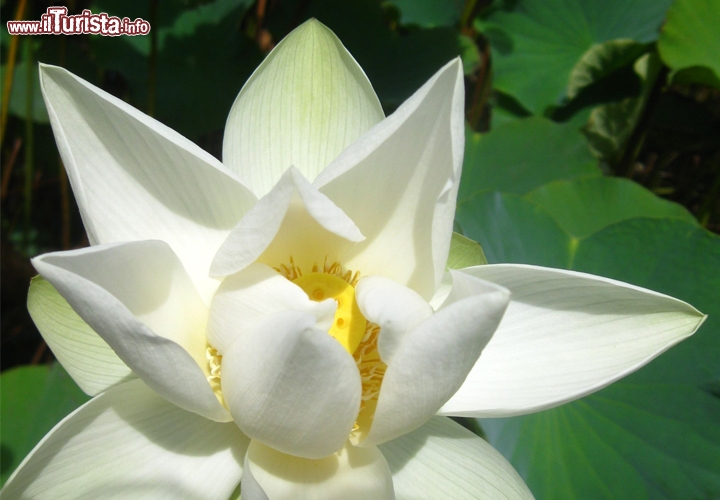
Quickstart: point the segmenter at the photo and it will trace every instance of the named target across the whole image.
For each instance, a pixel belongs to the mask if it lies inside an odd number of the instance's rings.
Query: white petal
[[[321,264],[326,257],[336,261],[354,242],[360,241],[364,238],[353,222],[331,201],[310,184],[297,169],[291,167],[269,193],[256,204],[232,231],[215,256],[210,271],[212,276],[220,277],[229,275],[241,270],[256,260],[274,267],[287,263],[292,256],[296,264],[307,269],[316,263]]]
[[[252,264],[245,269],[224,279],[213,299],[210,310],[207,338],[211,345],[223,354],[239,336],[260,321],[271,315],[285,310],[304,311],[311,313],[316,317],[318,330],[329,331],[337,308],[337,302],[331,299],[320,302],[310,300],[305,292],[274,270],[262,264]]]
[[[495,417],[523,414],[553,407],[591,393],[636,370],[678,342],[694,333],[705,317],[690,305],[671,297],[613,280],[582,273],[524,265],[502,264],[469,268],[462,271],[509,288],[512,293],[512,300],[498,330],[460,390],[441,410],[441,414]]]
[[[454,289],[439,311],[423,322],[413,331],[405,335],[384,376],[372,425],[362,445],[373,445],[388,441],[419,427],[435,414],[460,387],[498,326],[509,301],[509,291],[457,271],[451,271]]]
[[[306,312],[286,311],[271,316],[257,324],[248,332],[231,345],[222,360],[222,387],[224,396],[234,420],[247,435],[283,452],[308,458],[321,458],[335,452],[343,446],[353,426],[360,407],[361,382],[355,362],[342,346],[326,332],[316,328],[316,318]]]
[[[259,196],[266,195],[290,165],[295,165],[307,178],[311,180],[345,148],[384,117],[380,104],[365,74],[335,35],[318,21],[313,19],[306,22],[289,34],[267,57],[247,82],[234,103],[226,125],[223,148],[223,159]]]
[[[77,314],[67,302],[50,283],[39,275],[32,279],[28,295],[28,310],[35,324],[55,356],[84,392],[92,396],[120,383],[136,378],[129,367],[123,362],[106,342],[86,323]]]
[[[505,499],[510,500],[533,499],[532,494],[518,474],[502,455],[481,438],[447,418],[434,416],[422,427],[393,441],[379,445],[388,462],[392,473],[397,500],[430,500],[443,499],[462,500],[489,499],[496,500]]]
[[[63,296],[82,319],[106,341],[123,361],[142,379],[162,396],[181,407],[217,421],[229,421],[229,415],[219,402],[206,379],[209,373],[205,353],[205,328],[207,321],[207,310],[180,262],[166,243],[158,241],[142,241],[129,243],[104,245],[72,251],[46,254],[33,259],[33,265]]]
[[[315,184],[355,222],[367,239],[349,252],[344,262],[348,268],[360,270],[366,275],[386,276],[417,291],[426,301],[431,298],[442,277],[449,250],[464,144],[464,88],[462,66],[458,59],[444,67],[394,113],[349,147],[317,177]]]
[[[86,500],[95,499],[169,499],[190,498],[194,500],[228,498],[238,483],[242,473],[241,461],[250,440],[232,423],[216,423],[176,407],[158,396],[140,381],[136,380],[115,387],[93,399],[60,422],[36,447],[26,458],[6,484],[0,496],[3,500],[20,499]]]
[[[211,259],[230,230],[255,201],[255,196],[246,188],[217,160],[190,141],[129,105],[59,67],[41,65],[40,76],[42,91],[60,152],[91,243],[96,244],[153,239],[165,240],[179,257],[208,303],[217,283],[207,277]]]
[[[375,276],[370,276],[361,279],[356,287],[356,300],[363,315],[367,320],[377,324],[381,327],[378,343],[378,350],[384,363],[389,364],[405,335],[416,328],[419,324],[432,315],[433,311],[429,304],[414,291],[387,278]]]
[[[346,443],[345,447],[336,453],[320,459],[306,459],[284,454],[253,440],[250,444],[246,458],[242,483],[242,500],[369,500],[394,500],[393,483],[387,463],[381,452],[376,447],[358,448]]]

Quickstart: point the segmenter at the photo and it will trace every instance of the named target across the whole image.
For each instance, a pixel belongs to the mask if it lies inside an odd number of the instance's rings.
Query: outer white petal
[[[242,496],[243,500],[375,500],[394,500],[393,483],[388,465],[383,455],[376,447],[366,448],[357,448],[348,443],[338,452],[320,459],[306,459],[284,454],[253,440],[250,444],[246,458],[242,483]]]
[[[344,261],[348,268],[362,270],[363,274],[386,276],[417,291],[426,301],[431,298],[443,275],[449,250],[464,144],[464,87],[462,65],[458,59],[445,66],[395,112],[349,147],[317,177],[315,184],[355,222],[367,239],[349,252]]]
[[[84,392],[93,396],[117,384],[136,378],[130,369],[101,337],[86,323],[78,315],[53,286],[41,276],[32,279],[28,295],[28,310],[35,324],[55,356]]]
[[[397,500],[434,500],[438,499],[467,500],[485,499],[490,500],[509,500],[532,499],[532,494],[518,474],[502,455],[481,438],[447,418],[435,416],[420,428],[395,440],[380,445],[380,449],[388,461],[392,474]]]
[[[0,496],[4,500],[27,499],[80,500],[111,499],[185,499],[192,500],[228,498],[240,480],[242,472],[242,458],[250,440],[232,423],[216,423],[178,408],[161,398],[138,379],[113,388],[93,399],[64,419],[30,453],[7,482]]]
[[[441,309],[422,323],[414,330],[404,336],[390,363],[384,376],[371,428],[361,445],[374,445],[388,441],[419,427],[434,415],[460,387],[498,326],[509,301],[509,292],[503,288],[452,270],[453,290]]]
[[[40,82],[51,123],[91,244],[156,239],[166,241],[180,258],[207,303],[218,283],[207,277],[211,259],[229,231],[256,200],[255,196],[245,187],[217,160],[187,139],[129,105],[59,67],[41,65]]]
[[[306,269],[316,263],[321,264],[326,257],[336,261],[353,243],[365,239],[357,227],[337,206],[308,182],[297,169],[291,167],[269,193],[260,200],[234,228],[215,256],[210,271],[212,276],[226,276],[241,270],[256,260],[274,267],[288,263],[290,257],[294,258],[296,264]]]
[[[273,314],[286,310],[305,311],[316,316],[318,329],[328,331],[332,325],[337,307],[337,302],[331,299],[320,302],[310,300],[305,292],[274,270],[263,264],[256,263],[237,273],[224,279],[213,299],[208,324],[207,339],[222,355],[240,335],[258,322]]]
[[[347,439],[356,419],[360,405],[361,382],[355,362],[342,346],[325,331],[316,329],[316,317],[306,312],[286,311],[271,316],[257,324],[247,333],[232,344],[222,358],[222,386],[223,394],[234,420],[247,435],[283,452],[308,458],[322,458],[340,449]]]
[[[523,414],[553,407],[593,392],[636,370],[675,344],[693,334],[704,320],[704,315],[688,304],[674,298],[614,280],[577,272],[523,265],[501,264],[469,268],[462,271],[511,289],[512,300],[499,328],[460,390],[441,409],[441,414],[495,417]]]
[[[365,74],[335,35],[318,21],[313,19],[306,22],[291,33],[270,53],[244,86],[233,106],[226,125],[223,149],[223,159],[259,196],[266,195],[290,165],[295,165],[310,181],[345,148],[384,117],[380,104]]]
[[[356,298],[359,307],[364,317],[381,327],[380,335],[378,341],[378,349],[382,360],[388,365],[391,361],[393,356],[405,335],[413,330],[421,323],[432,315],[433,311],[429,304],[414,291],[387,278],[375,276],[371,276],[360,279],[356,287]]]
[[[73,251],[46,254],[33,259],[33,264],[40,274],[56,288],[85,322],[102,337],[125,363],[142,379],[162,396],[181,407],[217,421],[229,421],[229,415],[219,402],[206,379],[208,368],[205,356],[205,328],[207,321],[207,310],[180,262],[166,243],[159,240],[97,246]]]

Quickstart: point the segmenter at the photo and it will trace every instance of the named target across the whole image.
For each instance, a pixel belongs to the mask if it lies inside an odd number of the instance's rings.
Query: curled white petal
[[[259,201],[234,228],[215,256],[210,271],[211,275],[217,277],[227,276],[241,270],[256,261],[275,267],[287,262],[292,256],[298,265],[308,268],[317,263],[322,263],[325,258],[337,260],[353,243],[365,239],[354,222],[338,207],[309,183],[296,168],[290,167],[270,192]]]
[[[383,379],[372,425],[361,445],[374,445],[388,441],[419,427],[434,415],[460,387],[498,326],[509,301],[509,293],[506,289],[460,272],[451,271],[453,279],[453,290],[441,309],[403,337],[391,360]]]
[[[166,243],[159,241],[143,241],[119,244],[102,245],[78,250],[41,255],[32,261],[38,272],[56,288],[85,322],[92,328],[143,381],[168,400],[187,410],[217,421],[228,421],[230,417],[213,392],[206,378],[209,373],[205,353],[205,331],[208,311],[180,262]]]
[[[382,361],[387,364],[391,363],[392,357],[406,334],[413,330],[421,323],[433,314],[432,307],[414,291],[387,278],[375,276],[370,276],[361,279],[356,288],[356,297],[360,310],[366,319],[380,326],[380,333],[378,341],[378,348]]]
[[[306,312],[286,311],[271,316],[258,323],[229,347],[223,356],[222,367],[222,388],[224,396],[234,420],[245,434],[285,453],[308,458],[321,458],[337,451],[343,446],[354,424],[360,405],[361,382],[355,362],[340,344],[325,331],[317,329],[315,316]]]
[[[330,299],[320,302],[311,301],[304,291],[274,270],[262,264],[254,263],[241,271],[224,279],[214,297],[211,305],[207,331],[208,341],[222,355],[238,337],[260,321],[275,313],[288,310],[309,312],[317,318],[315,328],[326,331],[330,329],[338,303]]]

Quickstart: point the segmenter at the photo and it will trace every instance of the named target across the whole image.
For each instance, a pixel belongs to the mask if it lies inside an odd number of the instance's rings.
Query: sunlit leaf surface
[[[720,87],[720,32],[716,23],[720,16],[720,2],[709,0],[676,0],[667,15],[667,22],[663,28],[658,44],[658,48],[665,63],[675,71],[674,80],[682,82],[701,83]],[[716,22],[707,22],[712,19]]]

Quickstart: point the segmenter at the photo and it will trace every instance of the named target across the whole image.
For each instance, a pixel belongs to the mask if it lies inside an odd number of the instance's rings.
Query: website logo
[[[88,9],[83,10],[81,14],[69,16],[67,7],[61,6],[48,7],[39,21],[7,21],[7,28],[10,35],[62,35],[92,34],[104,36],[119,36],[123,35],[132,36],[149,34],[151,28],[150,23],[140,18],[131,21],[128,17],[121,18],[114,16],[110,16],[106,13],[94,14]]]

